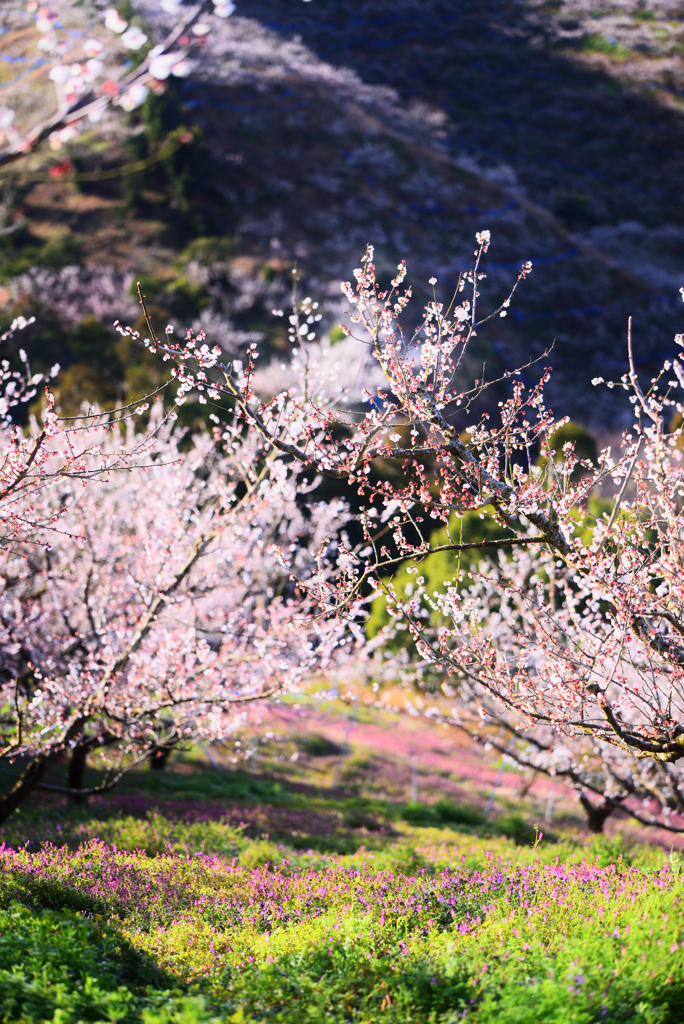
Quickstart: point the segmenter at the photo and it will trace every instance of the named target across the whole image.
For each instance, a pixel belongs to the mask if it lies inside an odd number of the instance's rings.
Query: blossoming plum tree
[[[684,383],[684,359],[670,359],[644,390],[635,369],[630,332],[627,373],[614,385],[629,393],[635,420],[616,453],[607,448],[579,474],[573,443],[566,444],[559,463],[550,452],[549,439],[561,424],[544,405],[545,370],[536,386],[526,390],[516,370],[497,381],[510,389],[496,416],[480,402],[493,380],[464,381],[465,353],[486,321],[506,314],[513,294],[482,316],[479,284],[490,232],[481,232],[472,270],[463,273],[451,302],[430,301],[416,330],[407,334],[403,326],[411,289],[402,290],[406,269],[402,262],[388,289],[378,285],[370,246],[356,274],[356,286],[345,285],[352,331],[361,332],[384,376],[384,386],[366,394],[368,410],[360,413],[317,401],[315,396],[285,392],[268,403],[255,403],[251,386],[256,354],[251,350],[246,369],[220,364],[218,356],[189,336],[184,343],[147,339],[173,360],[180,398],[198,389],[216,402],[225,397],[272,448],[351,486],[361,500],[362,544],[347,549],[335,575],[308,585],[327,617],[359,617],[367,594],[384,590],[391,611],[407,625],[420,655],[472,709],[473,701],[513,730],[515,741],[562,772],[561,748],[572,749],[564,764],[582,793],[598,789],[609,810],[631,796],[658,800],[665,817],[645,812],[639,820],[667,824],[669,811],[684,812],[678,767],[684,755],[684,645],[682,540],[684,484],[683,429],[671,421],[683,408],[676,395]],[[429,593],[418,567],[411,598],[398,594],[387,577],[405,561],[419,562],[434,551],[475,549],[508,552],[498,564],[458,574],[442,593]],[[495,519],[505,536],[464,545],[453,525],[466,511]],[[295,303],[291,318],[292,335],[306,348],[306,323]],[[590,496],[598,492],[610,499],[610,512],[590,516]],[[438,523],[447,531],[445,544],[432,541]],[[575,766],[588,750],[593,764],[580,772]],[[431,629],[431,612],[437,612],[442,624]],[[513,289],[532,270],[526,263]],[[393,475],[377,472],[382,465],[396,467]]]
[[[299,463],[290,467],[252,431],[243,437],[236,421],[193,439],[184,439],[156,407],[150,429],[156,440],[127,470],[100,475],[85,487],[68,475],[34,497],[34,519],[53,524],[45,544],[36,544],[37,530],[19,537],[1,554],[0,643],[3,652],[1,689],[3,754],[28,759],[28,764],[0,805],[1,821],[39,784],[52,764],[71,749],[81,767],[86,753],[102,746],[111,765],[98,791],[112,787],[123,772],[160,748],[192,738],[214,739],[231,733],[239,719],[239,708],[288,689],[327,658],[340,630],[321,626],[306,613],[311,600],[290,581],[272,547],[277,544],[304,579],[309,573],[314,555],[342,513],[342,504],[303,506],[310,486]],[[130,427],[127,436],[110,435],[100,444],[104,459],[143,445]]]
[[[516,699],[506,701],[488,675],[487,665],[457,674],[458,685],[443,684],[451,706],[440,715],[520,768],[547,775],[575,789],[592,831],[601,831],[607,818],[619,810],[641,823],[681,832],[683,774],[681,761],[635,756],[626,744],[611,742],[591,719],[586,727],[582,720],[543,712],[532,717],[526,713],[531,691],[539,687],[550,701],[548,674],[556,670],[555,690],[571,688],[570,666],[590,683],[599,680],[612,704],[618,704],[623,722],[632,730],[643,728],[648,717],[637,698],[646,689],[646,700],[654,701],[651,663],[636,659],[634,649],[621,660],[614,653],[608,668],[601,665],[599,651],[608,647],[612,621],[593,590],[551,552],[514,550],[474,569],[459,589],[457,581],[447,581],[441,593],[430,592],[418,581],[412,609],[406,596],[399,599],[401,610],[395,605],[394,629],[413,621],[425,607],[432,618],[420,621],[420,634],[437,648],[448,642],[449,647],[471,648],[475,630],[488,632],[490,649],[526,675],[526,692],[518,680]],[[588,708],[580,703],[579,714],[588,719]],[[584,544],[588,543],[591,531],[584,531]],[[619,677],[622,693],[614,681]],[[469,657],[463,649],[458,657]],[[451,593],[456,585],[458,598]]]
[[[8,359],[0,363],[0,556],[3,562],[2,587],[5,594],[13,590],[32,563],[29,553],[47,549],[55,538],[63,535],[62,521],[66,510],[64,502],[57,497],[65,487],[84,486],[93,479],[129,469],[149,455],[159,426],[144,434],[121,439],[120,432],[123,426],[130,425],[141,409],[121,408],[114,413],[97,413],[91,409],[86,415],[64,420],[56,415],[49,382],[60,370],[56,364],[48,376],[31,373],[25,352],[20,349],[19,356],[25,371],[13,370]],[[40,421],[31,415],[26,429],[16,422],[16,413],[38,395],[40,385],[44,387],[44,407]],[[3,691],[12,676],[11,648],[16,647],[16,639],[3,627],[3,659],[1,667]],[[1,343],[31,323],[20,316],[0,337]],[[12,715],[5,691],[2,698],[3,716]],[[4,744],[4,753],[12,753],[15,743]],[[114,433],[118,443],[111,442]]]

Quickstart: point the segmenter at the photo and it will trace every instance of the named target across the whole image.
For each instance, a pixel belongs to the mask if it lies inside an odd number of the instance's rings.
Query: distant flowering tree
[[[299,463],[289,466],[252,431],[243,437],[237,421],[189,441],[154,409],[151,428],[155,441],[129,470],[100,475],[85,486],[68,476],[35,496],[33,516],[37,523],[53,523],[49,534],[27,531],[0,555],[1,730],[4,756],[29,759],[10,792],[0,802],[0,822],[39,784],[50,767],[66,754],[75,759],[71,785],[78,784],[86,754],[100,747],[110,766],[98,792],[112,787],[125,771],[153,753],[181,741],[222,738],[233,731],[246,704],[285,692],[325,661],[341,630],[317,623],[310,613],[311,600],[282,569],[283,551],[297,574],[324,573],[324,556],[314,557],[343,513],[341,502],[304,508],[310,486]],[[107,434],[101,442],[101,457],[120,461],[119,451],[145,447],[130,427],[126,435]]]
[[[351,307],[349,332],[361,332],[384,376],[383,386],[366,393],[366,413],[319,401],[315,394],[290,391],[259,405],[252,396],[256,350],[251,348],[246,368],[220,364],[219,354],[189,337],[183,342],[147,340],[174,361],[179,398],[198,390],[216,403],[225,397],[272,448],[351,486],[360,500],[363,543],[344,548],[336,575],[308,586],[329,617],[359,617],[366,595],[384,591],[390,612],[408,628],[420,657],[472,708],[476,700],[484,718],[498,718],[537,759],[561,769],[560,748],[572,747],[567,762],[593,758],[592,768],[575,772],[577,786],[618,804],[632,795],[657,801],[665,816],[644,812],[640,820],[668,824],[668,812],[684,812],[678,765],[684,756],[684,574],[682,538],[684,498],[684,430],[672,421],[684,408],[676,395],[684,383],[684,362],[676,357],[643,389],[635,369],[630,334],[628,346],[629,371],[614,385],[628,392],[636,418],[617,452],[602,450],[596,464],[579,465],[571,442],[552,455],[549,440],[562,424],[544,405],[545,370],[536,386],[526,390],[518,371],[505,373],[498,383],[510,389],[496,417],[476,405],[493,380],[464,381],[465,352],[486,321],[507,314],[513,292],[483,317],[479,289],[490,232],[480,232],[473,269],[463,273],[451,302],[430,301],[416,330],[406,333],[403,326],[411,289],[401,290],[406,271],[403,262],[387,290],[378,285],[370,246],[356,274],[356,284],[342,287]],[[434,551],[475,549],[507,555],[476,572],[471,565],[438,593],[428,591],[418,563]],[[465,511],[493,518],[506,535],[464,545],[459,537],[458,520]],[[416,585],[410,597],[396,592],[389,576],[406,561],[415,562]],[[292,335],[306,352],[307,320],[296,303],[290,318]],[[590,496],[610,496],[610,511],[590,515]],[[513,290],[532,268],[525,263]],[[435,544],[436,525],[442,526],[442,540]]]
[[[16,31],[7,38],[18,52],[6,54],[7,59],[17,61],[18,68],[28,67],[15,83],[8,83],[10,105],[0,106],[0,167],[31,153],[46,140],[54,151],[77,137],[85,123],[97,123],[108,109],[117,107],[130,112],[143,104],[150,91],[161,91],[170,77],[186,77],[194,69],[193,55],[210,34],[213,17],[225,18],[235,10],[232,0],[206,0],[187,6],[180,0],[159,0],[159,10],[175,18],[175,23],[162,42],[154,46],[144,30],[121,16],[115,7],[106,8],[94,25],[85,11],[71,3],[58,0],[51,6],[43,6],[36,0],[29,0],[22,10],[7,11],[8,28]],[[50,64],[47,89],[35,76],[24,80],[24,75],[35,71],[44,63]],[[141,53],[143,58],[131,67],[131,57]],[[33,36],[26,31],[32,21]]]

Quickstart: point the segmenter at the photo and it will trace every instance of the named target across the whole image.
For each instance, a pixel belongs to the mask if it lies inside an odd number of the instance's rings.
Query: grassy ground
[[[499,797],[497,814],[485,821],[476,786],[468,803],[422,784],[424,805],[379,796],[380,768],[361,785],[348,768],[360,750],[342,757],[328,731],[276,738],[262,746],[254,772],[230,767],[230,752],[214,752],[226,764],[212,769],[200,750],[178,757],[162,772],[144,770],[129,778],[120,793],[69,808],[56,797],[44,794],[5,825],[0,853],[0,1019],[9,1022],[137,1021],[150,1024],[220,1021],[449,1022],[667,1022],[681,1020],[684,977],[680,945],[682,889],[678,857],[655,845],[627,840],[618,833],[589,839],[564,815],[554,821],[553,833],[537,842],[528,815],[534,804]]]

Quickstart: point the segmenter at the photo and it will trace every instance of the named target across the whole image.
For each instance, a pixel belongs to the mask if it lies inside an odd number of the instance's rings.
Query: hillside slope
[[[80,261],[146,277],[161,310],[184,325],[202,322],[231,351],[255,336],[266,338],[266,352],[277,355],[287,344],[268,314],[271,305],[284,299],[289,269],[296,260],[308,291],[327,299],[332,319],[339,309],[339,280],[349,276],[367,242],[373,242],[382,271],[406,257],[418,299],[427,297],[427,279],[434,273],[446,295],[471,256],[474,231],[488,227],[493,234],[487,295],[501,296],[526,258],[536,265],[510,316],[482,337],[477,355],[494,373],[539,354],[553,342],[552,406],[601,430],[616,428],[626,413],[618,403],[587,401],[590,378],[623,373],[627,316],[634,315],[639,361],[645,373],[669,351],[682,321],[677,288],[684,280],[684,205],[680,185],[684,160],[681,102],[683,11],[675,3],[613,4],[487,0],[454,4],[439,0],[369,0],[361,7],[347,0],[303,4],[294,0],[239,0],[236,15],[217,26],[194,77],[174,86],[124,129],[81,136],[69,149],[78,171],[128,166],[132,158],[162,152],[172,132],[187,127],[199,133],[192,144],[140,174],[80,186],[65,179],[18,183],[30,232],[42,239],[76,239]],[[68,246],[53,260],[39,286],[5,275],[7,301],[63,291],[63,271],[53,265],[70,261]],[[92,290],[103,287],[103,272],[91,274],[70,301],[72,324],[82,312],[98,315]],[[187,245],[202,235],[232,240],[217,259],[205,245],[202,267],[187,257]],[[153,34],[163,32],[165,17],[151,0],[137,6]]]

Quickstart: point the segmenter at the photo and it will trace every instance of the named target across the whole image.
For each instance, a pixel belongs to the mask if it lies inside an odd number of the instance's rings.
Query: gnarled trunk
[[[14,810],[16,810],[41,782],[48,769],[63,756],[64,749],[74,737],[80,734],[88,721],[87,716],[83,715],[74,719],[66,729],[59,741],[51,750],[34,756],[17,780],[11,789],[0,801],[0,825],[4,823]]]
[[[61,753],[57,751],[49,754],[40,754],[32,759],[17,780],[11,789],[0,801],[0,824],[4,823],[14,810],[20,806],[23,802],[38,785],[47,771],[58,759]]]
[[[587,817],[588,826],[590,831],[597,834],[602,832],[605,822],[617,809],[617,805],[607,797],[598,805],[592,803],[586,794],[582,792],[580,795],[580,801]]]

